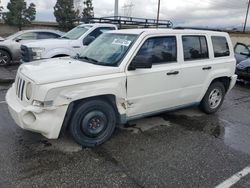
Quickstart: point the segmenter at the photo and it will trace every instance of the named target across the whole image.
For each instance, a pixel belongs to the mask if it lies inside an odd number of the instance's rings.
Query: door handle
[[[206,67],[201,68],[204,70],[209,70],[213,68],[210,66]]]
[[[179,71],[175,71],[171,72],[168,72],[167,75],[175,75],[179,74]]]

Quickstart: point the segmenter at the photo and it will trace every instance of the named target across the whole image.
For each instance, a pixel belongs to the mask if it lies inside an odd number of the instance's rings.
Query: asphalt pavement
[[[75,143],[67,133],[57,140],[48,140],[38,134],[23,130],[16,126],[9,114],[4,98],[8,85],[0,85],[0,187],[6,188],[11,187],[105,187],[199,187],[214,187],[223,182],[238,172],[250,165],[250,85],[238,84],[227,96],[221,110],[213,115],[205,115],[196,108],[187,109],[146,118],[131,122],[123,128],[117,129],[110,141],[94,149],[83,148]],[[238,181],[233,187],[250,188],[250,173]]]

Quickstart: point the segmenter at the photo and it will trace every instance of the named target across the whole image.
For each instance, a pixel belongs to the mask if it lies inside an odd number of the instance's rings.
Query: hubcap
[[[106,129],[107,125],[107,120],[106,116],[103,112],[99,111],[92,111],[87,114],[86,115],[83,119],[81,125],[81,129],[84,134],[91,137],[96,137],[102,133]]]
[[[1,52],[0,53],[0,65],[4,65],[8,63],[9,59],[9,57],[5,54]]]
[[[222,99],[222,94],[221,90],[217,89],[213,89],[215,90],[212,90],[209,96],[209,102],[208,100],[210,108],[214,109],[218,107],[219,106]]]

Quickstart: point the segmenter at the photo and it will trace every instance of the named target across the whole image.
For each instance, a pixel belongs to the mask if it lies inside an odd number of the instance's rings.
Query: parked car
[[[81,50],[87,46],[92,42],[100,35],[105,32],[112,30],[116,30],[118,26],[111,24],[100,24],[83,24],[76,27],[64,35],[60,38],[56,40],[55,39],[45,40],[41,42],[35,42],[26,44],[21,47],[22,53],[22,61],[23,63],[41,59],[54,58],[58,57],[71,56],[76,56]]]
[[[8,65],[13,62],[19,62],[21,57],[21,49],[20,51],[21,44],[37,40],[52,38],[57,38],[61,37],[64,33],[59,31],[51,30],[23,30],[25,31],[20,31],[4,39],[0,39],[0,66],[7,65]]]
[[[248,80],[246,81],[250,80],[250,49],[249,45],[248,45],[241,43],[237,43],[235,46],[234,51],[235,49],[235,57],[237,61],[236,71],[236,75],[237,73],[239,79]]]
[[[195,30],[153,29],[133,29],[112,31],[101,35],[75,58],[68,57],[42,60],[22,65],[18,70],[16,81],[7,93],[6,98],[10,113],[15,121],[21,128],[40,133],[50,139],[56,139],[62,130],[69,130],[76,142],[84,146],[92,147],[102,144],[111,137],[116,125],[124,124],[128,121],[158,113],[182,108],[195,105],[199,105],[204,112],[210,114],[216,112],[222,104],[225,96],[233,87],[236,81],[235,68],[236,63],[232,44],[229,35],[223,32]]]

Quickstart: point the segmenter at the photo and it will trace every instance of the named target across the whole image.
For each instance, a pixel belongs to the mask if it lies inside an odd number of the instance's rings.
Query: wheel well
[[[107,95],[103,95],[91,97],[86,98],[77,100],[70,103],[65,116],[61,131],[61,133],[67,129],[71,120],[71,116],[77,108],[79,106],[85,102],[88,101],[97,99],[106,101],[107,102],[111,105],[112,105],[116,113],[116,117],[118,122],[120,117],[116,104],[116,99],[115,95],[109,94]]]
[[[8,53],[12,61],[12,56],[11,52],[7,49],[5,48],[1,48],[0,46],[0,50],[4,51]]]
[[[229,78],[231,77],[219,77],[221,78],[217,78],[213,80],[211,84],[215,82],[219,82],[223,83],[224,86],[226,91],[227,92],[229,88],[231,79]]]
[[[56,55],[51,58],[54,58],[63,57],[70,56],[65,54],[59,54],[61,55]]]

